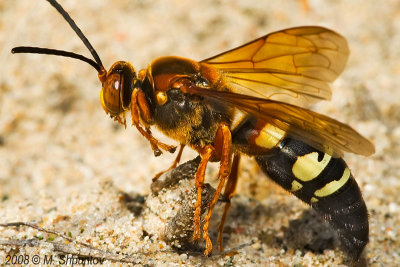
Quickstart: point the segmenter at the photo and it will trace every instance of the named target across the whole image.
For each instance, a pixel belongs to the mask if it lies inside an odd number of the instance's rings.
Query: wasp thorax
[[[101,95],[100,95],[103,108],[106,112],[108,114],[113,117],[117,117],[123,112],[127,110],[130,106],[134,80],[136,79],[136,73],[132,65],[129,62],[119,61],[112,65],[106,76],[102,85]]]

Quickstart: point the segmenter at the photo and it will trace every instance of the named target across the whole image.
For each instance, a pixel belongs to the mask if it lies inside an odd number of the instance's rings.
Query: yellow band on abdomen
[[[286,133],[282,130],[270,124],[266,124],[260,131],[258,136],[255,139],[255,144],[263,148],[270,149],[276,146],[282,140]]]
[[[325,153],[323,159],[320,161],[318,161],[318,152],[313,152],[303,156],[299,156],[294,164],[292,168],[292,172],[296,178],[302,181],[306,182],[311,180],[318,176],[325,168],[328,164],[331,159],[331,155]]]
[[[329,195],[330,195],[338,190],[347,182],[350,177],[350,170],[347,168],[346,167],[341,178],[339,179],[341,180],[335,180],[328,183],[323,187],[322,188],[315,191],[314,195],[318,197],[325,197]]]

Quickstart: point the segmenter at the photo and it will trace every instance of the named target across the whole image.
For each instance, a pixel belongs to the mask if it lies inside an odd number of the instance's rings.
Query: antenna
[[[18,46],[20,47],[15,47],[10,51],[14,54],[15,53],[31,53],[44,54],[60,56],[74,58],[86,62],[95,68],[98,72],[102,72],[102,66],[100,66],[94,61],[93,60],[82,55],[71,52],[60,50],[45,48],[38,47],[24,46]]]
[[[84,35],[80,29],[69,15],[56,0],[46,0],[61,14],[91,53],[95,61],[86,57],[82,55],[71,52],[61,50],[46,48],[23,46],[16,47],[11,50],[12,53],[32,53],[53,55],[73,58],[78,59],[87,63],[94,67],[99,73],[99,76],[104,75],[106,72],[100,59],[97,53],[89,41]]]

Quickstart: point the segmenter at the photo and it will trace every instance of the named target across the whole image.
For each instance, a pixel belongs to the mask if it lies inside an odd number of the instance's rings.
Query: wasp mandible
[[[317,101],[330,99],[331,91],[328,83],[333,82],[344,69],[349,53],[346,39],[333,31],[319,26],[296,27],[271,33],[241,46],[201,61],[172,56],[157,58],[148,67],[137,72],[130,62],[116,61],[107,72],[93,47],[66,11],[54,0],[46,0],[62,15],[92,54],[94,60],[75,53],[54,49],[34,47],[14,47],[12,53],[30,53],[47,54],[74,58],[86,62],[95,68],[102,86],[100,97],[102,107],[111,118],[126,126],[126,115],[131,114],[132,124],[149,142],[156,157],[164,150],[173,153],[177,147],[160,142],[152,135],[151,127],[155,126],[164,134],[180,143],[179,152],[171,167],[176,168],[185,145],[200,153],[201,159],[196,175],[197,200],[195,205],[193,241],[204,237],[206,244],[205,255],[212,253],[212,245],[209,235],[209,224],[213,209],[221,195],[227,200],[218,231],[218,246],[222,251],[222,232],[238,179],[238,166],[242,154],[253,156],[264,172],[278,184],[312,207],[336,229],[347,252],[354,259],[358,259],[368,241],[369,226],[367,209],[359,188],[348,167],[341,157],[344,151],[368,156],[374,153],[374,145],[349,126],[331,118],[306,109]],[[206,214],[202,231],[200,213],[202,191],[205,181],[205,171],[209,161],[220,162],[217,189]],[[243,116],[236,122],[235,117],[238,112]]]

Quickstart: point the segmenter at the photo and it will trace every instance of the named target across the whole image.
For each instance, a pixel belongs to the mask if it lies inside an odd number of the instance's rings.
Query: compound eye
[[[160,91],[156,93],[156,98],[157,104],[161,106],[162,105],[163,105],[167,102],[168,98],[167,94],[165,92],[161,91]]]
[[[106,78],[106,80],[103,85],[102,92],[102,104],[104,104],[104,109],[105,107],[106,112],[113,116],[116,116],[120,114],[123,110],[121,103],[120,96],[121,89],[122,83],[122,78],[120,74],[115,73],[110,75]]]

